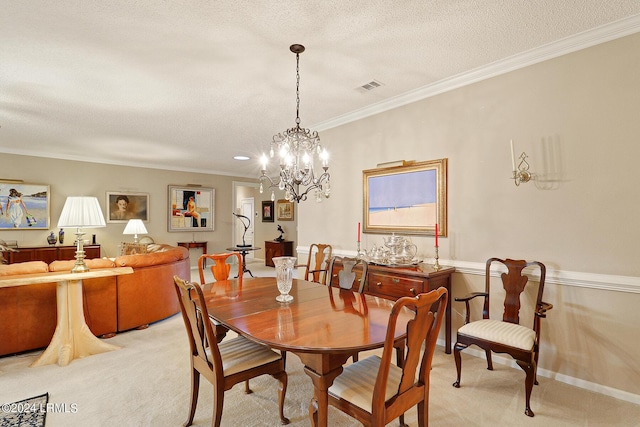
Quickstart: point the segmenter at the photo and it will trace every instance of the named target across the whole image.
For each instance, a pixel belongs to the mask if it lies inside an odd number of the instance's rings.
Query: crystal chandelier
[[[306,48],[299,44],[292,44],[289,49],[296,54],[296,126],[274,135],[270,147],[270,159],[278,154],[280,170],[278,178],[272,178],[267,175],[267,169],[268,159],[266,155],[262,155],[262,167],[260,179],[260,194],[264,191],[264,182],[267,181],[268,187],[272,189],[271,200],[275,200],[274,188],[285,191],[285,198],[289,201],[299,202],[306,200],[309,192],[314,189],[316,202],[321,202],[323,198],[328,198],[330,194],[330,176],[328,172],[328,152],[321,147],[318,132],[300,127],[299,108],[300,103],[299,88],[300,79],[299,70],[299,56]],[[314,160],[317,155],[322,168],[322,173],[316,178],[314,167]]]

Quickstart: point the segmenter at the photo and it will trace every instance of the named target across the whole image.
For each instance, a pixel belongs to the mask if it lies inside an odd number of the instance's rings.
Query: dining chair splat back
[[[242,288],[243,275],[242,268],[242,258],[240,253],[236,252],[226,252],[228,253],[208,254],[203,254],[198,259],[198,267],[200,280],[200,284],[203,285],[206,283],[205,272],[205,261],[209,260],[212,261],[210,268],[213,277],[216,282],[229,279],[231,264],[226,262],[231,258],[235,258],[238,266],[238,289]],[[218,342],[222,341],[228,331],[228,329],[214,321],[213,323],[215,335]]]
[[[366,285],[368,265],[366,261],[360,258],[348,257],[333,257],[329,265],[327,282],[327,286],[338,286],[342,289],[349,289],[362,294],[366,290]],[[357,265],[361,265],[361,269],[354,269]]]
[[[242,274],[242,258],[240,253],[236,252],[226,252],[228,253],[210,254],[204,254],[199,257],[198,264],[199,273],[201,284],[206,283],[205,278],[205,261],[209,260],[213,261],[210,267],[211,272],[215,281],[227,280],[229,277],[231,264],[227,263],[227,260],[232,257],[237,258],[237,264],[239,272],[238,278],[241,280]]]
[[[534,261],[491,258],[486,262],[485,281],[485,292],[477,292],[454,300],[464,302],[466,306],[465,324],[457,331],[457,341],[454,347],[454,357],[456,364],[457,378],[453,386],[459,389],[461,374],[461,351],[471,345],[475,345],[485,350],[487,360],[488,370],[493,370],[491,352],[508,353],[525,372],[525,414],[533,418],[534,414],[530,407],[530,397],[534,384],[538,384],[536,375],[539,352],[540,328],[540,321],[553,306],[542,301],[546,271],[544,264]],[[503,315],[501,320],[491,319],[489,307],[491,285],[490,270],[493,262],[501,264],[507,268],[507,272],[500,275],[505,294]],[[533,286],[523,271],[527,267],[537,267],[540,274],[536,295],[533,300],[533,324],[531,328],[520,324],[521,295],[527,286]],[[470,321],[470,301],[477,297],[483,297],[484,301],[481,320]]]
[[[445,312],[447,301],[447,290],[441,287],[428,293],[423,293],[413,297],[402,297],[395,302],[390,315],[382,356],[374,355],[345,367],[329,389],[329,404],[350,415],[366,426],[384,426],[417,404],[419,426],[428,426],[428,413],[430,374],[433,356],[438,335]],[[398,316],[406,307],[414,315],[407,325],[406,344],[407,350],[400,367],[391,363],[393,351],[395,347],[394,338]]]
[[[187,333],[190,347],[191,383],[191,393],[189,414],[184,426],[191,426],[196,410],[201,374],[214,386],[212,426],[218,427],[221,423],[225,391],[230,389],[236,384],[266,374],[270,375],[279,381],[278,398],[280,422],[287,425],[289,421],[284,415],[284,403],[288,379],[281,355],[267,347],[240,336],[218,343],[210,321],[202,290],[199,285],[184,280],[174,275],[174,283]]]
[[[310,245],[309,250],[308,257],[306,265],[302,264],[295,266],[299,268],[305,267],[304,280],[325,284],[329,265],[332,255],[332,246],[328,244],[317,244],[315,243]]]

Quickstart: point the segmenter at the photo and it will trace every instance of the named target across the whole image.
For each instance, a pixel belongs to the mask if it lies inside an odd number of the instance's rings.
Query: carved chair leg
[[[287,352],[283,350],[281,350],[281,357],[283,361],[283,366],[286,371],[286,364]]]
[[[290,421],[284,414],[284,406],[287,387],[288,379],[286,372],[283,371],[272,376],[279,381],[278,395],[279,413],[280,419],[282,425],[286,425],[290,423]]]
[[[197,405],[199,391],[200,377],[200,373],[196,369],[192,368],[191,383],[191,396],[190,407],[188,416],[187,420],[183,425],[186,427],[192,425]]]
[[[485,349],[487,364],[488,367],[486,368],[489,370],[493,370],[492,358],[491,351],[490,349]]]
[[[535,374],[536,369],[535,362],[531,363],[520,361],[515,362],[524,370],[526,374],[525,385],[525,400],[526,398],[525,414],[530,417],[534,417],[534,414],[530,407],[530,398],[533,387]]]
[[[459,343],[456,343],[454,347],[454,359],[456,364],[457,378],[455,382],[453,384],[454,387],[458,388],[460,387],[461,371],[461,356],[460,352],[468,346],[464,345],[463,345]]]
[[[534,367],[535,365],[534,374],[534,385],[538,385],[539,384],[537,380],[537,367],[539,352],[536,348],[536,350],[534,353]]]
[[[213,408],[212,427],[219,427],[221,424],[221,419],[223,410],[224,396],[224,390],[217,390],[214,385],[213,398]]]

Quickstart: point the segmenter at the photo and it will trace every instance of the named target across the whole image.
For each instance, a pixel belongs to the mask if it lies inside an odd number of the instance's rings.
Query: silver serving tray
[[[408,263],[386,263],[375,261],[369,261],[370,264],[381,266],[389,267],[393,268],[394,267],[398,268],[403,267],[408,267],[415,266],[422,262],[422,261],[415,259],[414,260]]]

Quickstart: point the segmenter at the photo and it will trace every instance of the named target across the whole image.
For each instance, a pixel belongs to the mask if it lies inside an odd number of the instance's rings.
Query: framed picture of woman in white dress
[[[13,229],[34,230],[47,230],[51,227],[50,220],[50,189],[49,185],[19,183],[5,182],[0,182],[0,229],[7,230]]]

